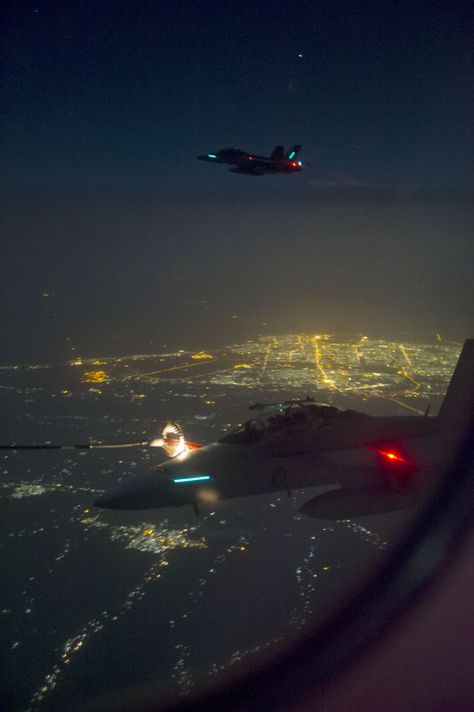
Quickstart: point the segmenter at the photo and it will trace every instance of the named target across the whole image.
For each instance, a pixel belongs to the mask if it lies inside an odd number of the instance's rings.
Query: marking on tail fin
[[[301,149],[301,145],[295,145],[291,147],[291,148],[287,153],[285,157],[288,160],[295,160],[298,154]]]

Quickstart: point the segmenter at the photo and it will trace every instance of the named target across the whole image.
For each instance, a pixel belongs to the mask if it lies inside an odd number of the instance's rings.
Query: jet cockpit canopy
[[[235,156],[246,155],[245,152],[239,149],[235,148],[222,148],[224,149],[220,149],[217,153],[218,156],[223,156],[230,157]]]
[[[233,444],[251,444],[272,436],[277,433],[288,434],[303,430],[312,430],[334,422],[351,419],[351,420],[370,419],[368,415],[351,410],[343,410],[331,405],[301,402],[293,404],[281,410],[263,414],[258,417],[248,421],[222,437],[219,442]]]

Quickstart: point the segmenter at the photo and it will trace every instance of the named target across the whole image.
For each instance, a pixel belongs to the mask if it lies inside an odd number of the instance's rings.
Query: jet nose
[[[120,506],[121,502],[121,498],[107,496],[103,496],[98,498],[93,504],[94,507],[105,509],[119,509],[124,508]]]
[[[177,506],[182,503],[172,489],[168,480],[163,478],[163,471],[155,471],[149,475],[140,479],[130,482],[110,493],[106,493],[94,502],[94,506],[104,509],[133,510],[161,507]]]
[[[124,493],[105,495],[97,499],[94,503],[94,507],[105,509],[118,510],[130,510],[147,508],[147,503],[142,496],[136,493]]]

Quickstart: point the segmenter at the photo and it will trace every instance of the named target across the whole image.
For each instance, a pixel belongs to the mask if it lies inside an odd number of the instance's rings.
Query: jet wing
[[[230,172],[249,175],[253,175],[257,176],[260,175],[264,175],[265,171],[264,166],[257,163],[253,163],[247,162],[249,163],[244,163],[234,168],[230,169]]]
[[[267,173],[279,172],[280,168],[280,164],[277,162],[265,157],[256,156],[252,154],[248,154],[247,157],[240,160],[236,167],[230,170],[232,172],[249,175],[263,175]]]

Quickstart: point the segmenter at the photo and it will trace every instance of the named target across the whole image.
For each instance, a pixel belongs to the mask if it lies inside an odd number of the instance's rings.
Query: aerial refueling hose
[[[139,441],[123,443],[102,443],[70,444],[18,444],[0,445],[0,450],[81,450],[104,449],[119,449],[146,446],[150,444],[150,440],[142,440],[144,441]]]
[[[50,443],[38,444],[16,444],[0,445],[0,450],[86,450],[109,449],[121,449],[137,447],[162,447],[170,459],[187,449],[194,449],[202,447],[198,444],[185,441],[183,432],[181,428],[178,424],[171,421],[167,421],[161,431],[161,436],[138,441],[111,443],[93,442],[82,444],[54,444]]]

